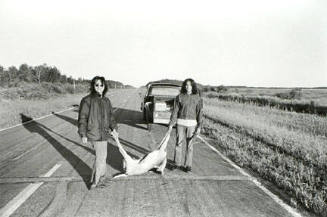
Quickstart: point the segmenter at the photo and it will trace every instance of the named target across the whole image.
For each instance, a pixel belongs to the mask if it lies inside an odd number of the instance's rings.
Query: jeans
[[[174,163],[175,161],[176,166],[181,166],[182,156],[182,145],[184,140],[186,140],[186,149],[184,165],[187,166],[192,167],[193,150],[193,146],[192,141],[191,139],[195,131],[196,126],[186,127],[187,126],[177,125],[177,127],[176,134],[177,134],[174,158]]]
[[[92,144],[95,150],[95,159],[93,167],[91,182],[97,184],[99,181],[100,177],[104,176],[106,172],[106,167],[107,149],[107,141],[93,141]]]

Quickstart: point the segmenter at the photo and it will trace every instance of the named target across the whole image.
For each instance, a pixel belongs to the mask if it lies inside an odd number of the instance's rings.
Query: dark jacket
[[[189,94],[191,95],[181,93],[175,98],[173,112],[172,112],[169,125],[175,125],[177,118],[180,119],[185,119],[196,120],[197,122],[197,128],[201,128],[202,126],[203,106],[203,101],[201,97],[197,94]]]
[[[96,94],[90,94],[82,99],[80,105],[79,109],[78,124],[78,132],[81,137],[85,137],[86,136],[89,140],[94,141],[105,141],[109,139],[111,130],[117,129],[117,124],[114,118],[113,113],[113,109],[110,100],[106,97],[101,97]]]

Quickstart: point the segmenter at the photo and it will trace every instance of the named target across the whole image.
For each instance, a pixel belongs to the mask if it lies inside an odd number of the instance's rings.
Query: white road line
[[[0,128],[0,132],[3,131],[19,126],[21,126],[25,124],[29,123],[33,121],[39,120],[53,115],[54,114],[50,114],[48,115],[47,115],[40,117],[34,119],[33,117],[33,119],[20,124],[15,125],[7,128],[1,129]],[[53,112],[57,114],[58,114],[66,111],[74,109],[74,107],[73,107],[57,112]]]
[[[297,211],[281,200],[278,196],[274,194],[266,188],[256,179],[244,171],[243,169],[236,165],[236,164],[226,157],[215,148],[212,146],[205,140],[202,137],[198,136],[198,138],[212,150],[216,153],[235,168],[243,175],[249,177],[252,182],[263,191],[268,195],[277,203],[289,212],[292,216],[297,217],[301,217],[301,214],[297,212]]]
[[[14,213],[16,209],[18,209],[34,192],[44,183],[42,182],[38,183],[30,184],[28,186],[15,197],[0,210],[0,217],[8,217],[13,213]],[[57,164],[52,168],[45,174],[40,177],[50,177],[61,165],[62,164]]]

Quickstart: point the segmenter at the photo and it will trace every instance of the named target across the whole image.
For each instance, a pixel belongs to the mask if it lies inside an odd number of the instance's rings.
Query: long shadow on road
[[[82,178],[87,187],[89,187],[88,185],[91,172],[92,172],[90,167],[82,160],[70,150],[60,143],[50,135],[47,131],[47,130],[51,130],[44,125],[34,121],[31,122],[23,125],[29,132],[33,133],[37,133],[40,135],[50,143],[61,155],[78,173]],[[23,123],[27,121],[33,120],[32,118],[25,115],[21,113],[21,119]],[[91,151],[92,150],[86,147],[82,147],[85,148],[89,151]],[[80,146],[82,145],[77,144]]]
[[[118,147],[117,146],[113,144],[111,140],[109,140],[107,146],[107,164],[111,166],[113,168],[121,172],[123,172],[122,162],[123,158],[119,151]],[[72,143],[85,149],[93,154],[95,154],[94,150],[87,147],[81,145],[72,140],[69,139],[61,135],[42,125],[46,130],[50,131]],[[73,118],[63,115],[54,113],[54,115],[76,126],[77,126],[77,120]],[[128,152],[129,155],[135,158],[137,158],[137,156],[132,154]]]

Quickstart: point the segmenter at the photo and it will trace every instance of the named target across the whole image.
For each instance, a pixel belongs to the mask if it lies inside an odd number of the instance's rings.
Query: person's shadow
[[[76,119],[63,115],[53,112],[52,111],[53,116],[54,114],[55,116],[60,118],[66,121],[67,122],[68,122],[75,126],[78,126],[78,122],[77,119]]]
[[[50,135],[47,131],[49,130],[53,132],[54,132],[42,124],[35,121],[30,120],[34,120],[32,118],[21,113],[20,112],[21,119],[23,123],[29,121],[31,121],[31,122],[23,125],[29,132],[33,133],[37,133],[43,137],[45,139],[56,149],[58,153],[60,153],[62,157],[64,157],[67,162],[75,169],[82,178],[86,186],[89,188],[89,183],[91,176],[92,171],[90,167],[82,160],[70,150],[60,143]],[[89,151],[94,154],[94,152],[92,149],[82,146],[79,144],[75,142],[73,142],[75,145],[78,145]],[[67,140],[71,142],[73,141],[70,140],[66,138],[66,140]],[[59,136],[60,134],[55,133]]]

